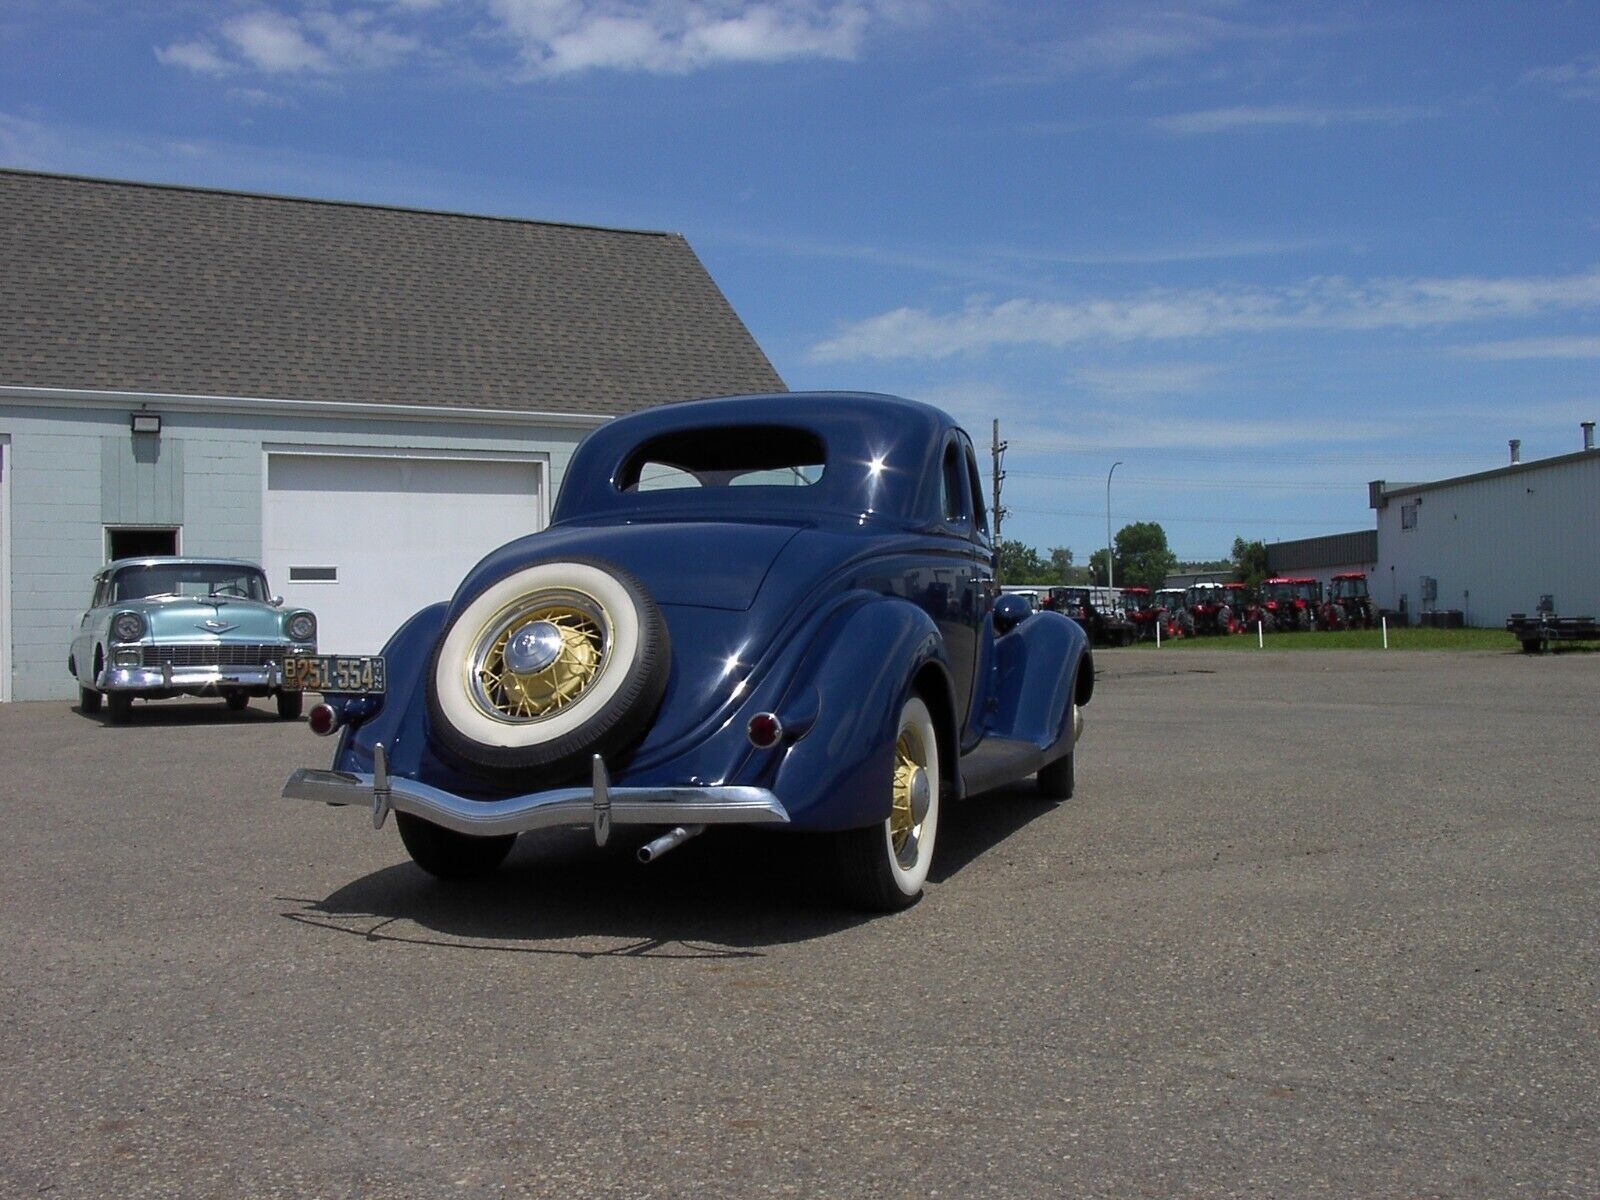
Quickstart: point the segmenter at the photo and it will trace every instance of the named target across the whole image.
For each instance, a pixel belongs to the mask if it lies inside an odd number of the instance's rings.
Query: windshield
[[[118,602],[168,595],[202,598],[242,598],[266,602],[269,598],[264,574],[258,569],[242,565],[215,563],[158,563],[122,568],[114,577],[111,599]]]
[[[1340,579],[1336,578],[1333,582],[1334,596],[1341,599],[1352,598],[1362,598],[1368,595],[1367,580],[1363,577],[1356,579]]]

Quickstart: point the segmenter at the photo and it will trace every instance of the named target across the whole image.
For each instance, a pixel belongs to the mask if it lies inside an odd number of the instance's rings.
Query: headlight
[[[299,612],[290,616],[285,626],[290,639],[297,642],[309,642],[315,639],[317,626],[315,616],[308,612]]]
[[[139,640],[146,633],[146,622],[140,614],[132,612],[123,612],[116,615],[111,624],[112,639],[121,642],[131,642]]]

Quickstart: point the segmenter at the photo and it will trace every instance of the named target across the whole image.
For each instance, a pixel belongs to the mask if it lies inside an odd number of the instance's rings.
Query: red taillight
[[[1080,619],[1088,619],[1088,611],[1086,607],[1080,607],[1077,614]]]
[[[336,710],[326,703],[319,703],[313,707],[308,715],[308,722],[312,732],[320,736],[327,736],[337,731],[340,725],[340,718]]]
[[[783,727],[775,713],[763,712],[750,717],[747,727],[747,737],[751,744],[758,749],[768,749],[778,744],[783,736]]]

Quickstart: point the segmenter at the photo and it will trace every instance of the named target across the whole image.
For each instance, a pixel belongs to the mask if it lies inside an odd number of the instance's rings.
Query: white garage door
[[[311,608],[319,619],[319,646],[324,652],[367,653],[377,652],[397,627],[421,607],[450,596],[468,569],[490,550],[542,527],[542,464],[537,461],[290,453],[268,453],[263,560],[271,587],[290,605]]]

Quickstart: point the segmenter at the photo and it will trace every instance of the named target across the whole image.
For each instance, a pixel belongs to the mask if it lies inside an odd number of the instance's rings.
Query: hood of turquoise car
[[[115,605],[116,610],[139,612],[148,622],[148,637],[170,641],[204,640],[214,638],[223,641],[259,642],[283,638],[283,618],[289,610],[242,598],[216,597],[205,599],[173,596],[148,598]]]

